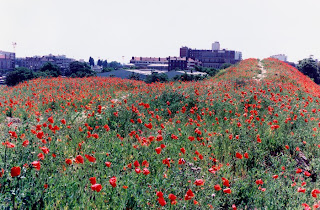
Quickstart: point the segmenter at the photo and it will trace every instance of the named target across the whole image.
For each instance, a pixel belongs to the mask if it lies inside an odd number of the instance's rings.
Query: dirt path
[[[261,73],[256,76],[255,79],[255,80],[260,81],[264,78],[266,77],[266,73],[267,73],[265,69],[264,68],[263,64],[262,64],[260,60],[258,66],[261,70]]]

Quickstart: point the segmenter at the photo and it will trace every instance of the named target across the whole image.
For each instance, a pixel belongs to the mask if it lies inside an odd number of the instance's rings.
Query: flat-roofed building
[[[210,50],[205,50],[193,49],[186,47],[181,47],[180,50],[180,57],[184,57],[189,58],[200,61],[202,66],[204,67],[213,68],[221,68],[221,66],[225,63],[235,64],[242,60],[242,53],[238,51],[224,49],[220,50],[220,46],[219,42],[216,42],[212,44],[212,49]]]
[[[15,53],[10,52],[0,51],[0,69],[3,70],[13,70],[15,67]]]
[[[168,57],[169,65],[168,64],[168,69],[169,71],[176,70],[188,70],[194,68],[196,66],[201,66],[201,62],[197,60],[191,59],[193,58],[179,57]]]
[[[167,58],[153,57],[132,57],[132,59],[130,61],[131,64],[133,64],[138,67],[143,68],[148,68],[149,65],[154,64],[168,64],[168,60]]]
[[[284,62],[287,62],[287,56],[284,54],[276,54],[278,55],[273,55],[269,57],[274,58]]]

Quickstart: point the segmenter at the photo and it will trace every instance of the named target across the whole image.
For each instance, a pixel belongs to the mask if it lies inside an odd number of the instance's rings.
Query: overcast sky
[[[316,58],[320,59],[320,0],[89,0],[0,0],[0,18],[1,22],[0,39],[0,50],[13,51],[12,42],[17,42],[16,53],[17,57],[52,54],[63,54],[69,57],[88,60],[89,57],[121,61],[124,55],[126,63],[133,56],[152,56],[156,57],[179,56],[179,47],[184,46],[200,49],[211,49],[211,44],[215,41],[219,41],[222,48],[242,51],[244,58],[264,58],[276,54],[284,53],[288,56],[288,60],[295,62],[312,54]]]

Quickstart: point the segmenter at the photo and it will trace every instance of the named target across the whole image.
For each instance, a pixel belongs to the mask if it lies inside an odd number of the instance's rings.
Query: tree
[[[225,69],[230,67],[231,66],[233,65],[230,63],[225,63],[221,65],[220,69]]]
[[[121,68],[122,67],[121,63],[120,63],[116,61],[113,61],[109,63],[108,66],[109,67],[116,69],[114,70]]]
[[[93,71],[87,63],[84,63],[76,61],[70,63],[70,72],[68,76],[75,77],[84,77],[95,76],[96,74],[97,73]]]
[[[99,59],[97,62],[98,67],[99,66],[102,66],[103,61]]]
[[[102,63],[103,68],[107,68],[108,67],[108,63],[107,60],[104,60]]]
[[[320,82],[320,76],[318,67],[316,61],[312,58],[311,57],[299,61],[299,63],[297,67],[299,71],[308,76],[311,78],[313,78],[315,83],[319,84]]]
[[[9,86],[14,86],[23,81],[29,80],[35,78],[39,77],[38,76],[36,73],[31,70],[27,68],[21,67],[22,68],[17,68],[13,71],[9,72],[6,77],[6,84]]]
[[[90,66],[94,66],[94,60],[90,55],[89,62]]]
[[[46,63],[41,67],[39,71],[43,73],[44,74],[40,74],[41,76],[50,77],[57,77],[61,75],[61,73],[60,69],[57,65],[50,63],[52,62],[48,62]]]

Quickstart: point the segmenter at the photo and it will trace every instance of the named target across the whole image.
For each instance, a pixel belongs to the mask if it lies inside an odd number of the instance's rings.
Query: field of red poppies
[[[262,209],[311,209],[319,207],[320,186],[319,182],[320,162],[320,143],[319,139],[320,119],[320,90],[318,85],[289,65],[273,59],[266,59],[261,62],[268,74],[260,81],[253,79],[261,72],[257,59],[247,59],[209,79],[197,82],[176,82],[147,84],[143,82],[113,78],[92,78],[74,79],[68,78],[46,79],[38,79],[22,83],[14,87],[2,87],[0,95],[0,127],[1,133],[0,158],[0,208],[55,209],[196,209]]]

